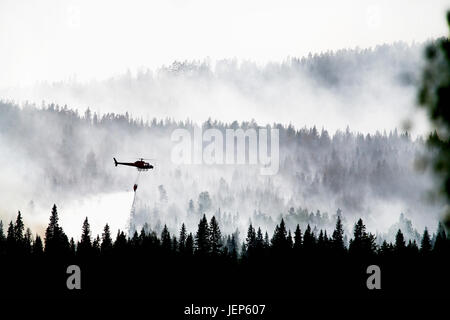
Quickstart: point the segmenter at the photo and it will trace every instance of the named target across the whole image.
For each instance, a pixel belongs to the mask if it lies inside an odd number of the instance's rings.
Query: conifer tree
[[[252,255],[256,246],[256,233],[251,223],[250,223],[248,228],[246,240],[246,253]]]
[[[15,239],[17,244],[22,247],[24,239],[24,225],[23,220],[21,214],[21,212],[19,211],[17,216],[16,221],[14,225],[14,229]]]
[[[447,241],[447,237],[443,224],[440,222],[439,221],[436,234],[435,243],[434,241],[433,251],[439,253],[441,253],[445,251],[445,249]]]
[[[56,205],[54,205],[51,212],[50,221],[45,233],[45,237],[44,241],[45,243],[45,253],[52,256],[55,256],[67,253],[69,246],[68,239],[62,229],[59,225],[59,221],[57,209]]]
[[[430,253],[432,248],[430,236],[428,231],[426,227],[425,229],[422,237],[421,244],[420,252],[423,254],[428,254]]]
[[[106,224],[103,231],[102,236],[101,246],[100,248],[102,253],[107,253],[111,251],[113,246],[112,241],[110,230],[110,228],[108,224]]]
[[[171,251],[172,245],[171,236],[166,225],[164,225],[161,235],[161,242],[162,248],[165,253],[167,253]]]
[[[113,245],[113,249],[120,254],[123,254],[127,248],[127,239],[124,232],[119,230],[118,231],[116,238],[116,239]]]
[[[342,222],[340,215],[338,215],[335,230],[333,231],[332,238],[333,249],[337,252],[342,251],[345,249],[344,242],[344,232]]]
[[[395,249],[397,253],[402,253],[405,251],[406,245],[405,241],[404,236],[400,229],[398,229],[395,240]]]
[[[314,248],[316,243],[316,239],[313,233],[309,224],[308,224],[303,237],[303,247],[307,252],[311,252]]]
[[[265,249],[269,249],[270,247],[270,242],[268,233],[266,230],[264,238],[264,247]]]
[[[176,253],[177,253],[179,248],[178,241],[177,237],[176,236],[172,236],[172,251]]]
[[[76,254],[76,245],[74,240],[72,236],[69,243],[69,251],[71,255],[71,256],[75,256]]]
[[[5,247],[6,241],[6,240],[3,228],[3,223],[0,219],[0,255],[4,254]]]
[[[354,237],[350,241],[349,252],[357,256],[374,254],[377,250],[375,242],[375,235],[366,232],[366,227],[361,219],[359,219],[354,228]]]
[[[287,233],[285,225],[284,219],[282,219],[279,226],[277,225],[275,229],[274,234],[271,241],[272,243],[272,248],[276,251],[280,251],[278,252],[284,251],[286,250],[288,246],[287,241]]]
[[[219,226],[215,217],[214,216],[211,218],[210,225],[210,241],[211,251],[212,255],[218,255],[221,251],[222,244],[221,241],[221,232]]]
[[[294,249],[296,250],[300,250],[302,246],[302,235],[301,230],[299,226],[299,224],[297,224],[296,229],[294,233]]]
[[[35,256],[41,256],[43,253],[43,245],[41,237],[38,235],[36,235],[36,237],[33,243],[32,251]]]
[[[194,249],[194,238],[192,234],[193,233],[189,233],[189,234],[186,239],[186,243],[185,250],[186,254],[189,256],[193,255]]]
[[[13,222],[11,221],[9,224],[7,232],[6,243],[6,250],[8,254],[16,255],[16,242],[14,226]]]
[[[195,237],[196,253],[201,256],[204,256],[209,254],[211,250],[210,237],[210,232],[208,222],[206,218],[206,215],[203,215],[203,217],[200,221],[197,232]]]
[[[255,247],[258,253],[261,253],[264,248],[264,240],[261,229],[259,226],[256,235],[256,247]]]
[[[92,244],[93,253],[97,255],[98,254],[100,253],[100,247],[101,241],[99,235],[97,235],[97,236],[94,240]]]
[[[179,238],[179,245],[178,243],[179,248],[178,248],[180,253],[184,253],[185,251],[187,234],[185,224],[183,223],[181,227]]]
[[[92,252],[92,243],[90,227],[87,216],[83,223],[82,228],[82,232],[79,244],[78,243],[78,248],[77,253],[81,256],[89,256]]]
[[[24,237],[24,249],[26,254],[29,255],[32,253],[32,246],[33,244],[32,233],[30,229],[31,228],[27,228]]]

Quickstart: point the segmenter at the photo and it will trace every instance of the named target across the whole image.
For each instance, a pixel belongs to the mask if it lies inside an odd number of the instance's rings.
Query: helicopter
[[[144,161],[144,160],[148,160],[143,158],[138,158],[138,160],[134,162],[119,162],[115,159],[117,158],[113,158],[115,166],[122,165],[136,167],[138,171],[146,171],[150,169],[153,169],[154,167],[153,165],[149,163]]]

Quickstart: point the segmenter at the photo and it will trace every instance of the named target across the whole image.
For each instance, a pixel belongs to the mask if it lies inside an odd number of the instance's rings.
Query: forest
[[[11,296],[18,296],[29,287],[39,288],[44,297],[112,297],[119,298],[144,296],[159,299],[186,300],[187,296],[173,296],[173,286],[187,290],[190,299],[222,298],[239,297],[243,298],[282,299],[294,294],[298,297],[324,294],[324,298],[338,293],[354,298],[371,297],[380,298],[393,297],[428,298],[443,297],[447,288],[449,263],[450,239],[441,222],[434,236],[425,228],[419,243],[410,240],[406,241],[402,231],[398,230],[393,243],[384,242],[380,245],[376,245],[376,236],[368,232],[362,218],[354,225],[351,240],[345,245],[343,224],[339,215],[333,232],[329,234],[325,231],[314,232],[309,225],[303,231],[298,224],[294,230],[288,229],[283,219],[277,224],[272,237],[258,226],[249,225],[245,238],[240,242],[235,235],[222,233],[219,224],[214,216],[209,220],[203,214],[194,233],[188,231],[183,222],[178,234],[171,233],[165,225],[160,234],[143,228],[129,237],[120,229],[114,238],[107,223],[101,235],[93,236],[87,217],[82,224],[80,240],[69,239],[60,224],[57,208],[54,204],[44,238],[33,237],[30,229],[25,227],[23,215],[19,212],[15,220],[10,222],[5,233],[0,222],[0,271],[3,277],[2,290],[7,290]],[[87,272],[82,276],[81,290],[70,291],[66,286],[66,267],[74,264]],[[369,290],[366,286],[366,267],[373,264],[379,265],[382,271],[382,290]],[[290,284],[280,292],[279,287],[285,282]],[[237,289],[244,284],[246,291]]]
[[[159,233],[165,223],[173,233],[182,220],[190,228],[194,228],[202,214],[216,215],[226,232],[233,233],[237,228],[244,232],[249,219],[272,231],[282,215],[291,229],[299,222],[305,229],[306,224],[331,231],[335,223],[335,213],[339,210],[345,214],[346,234],[350,236],[352,225],[360,217],[371,222],[374,232],[386,233],[402,213],[419,230],[436,226],[443,206],[439,201],[430,201],[427,195],[433,184],[433,178],[428,169],[420,170],[420,160],[428,154],[421,136],[414,138],[407,132],[394,131],[371,134],[354,133],[349,129],[332,134],[324,129],[319,130],[315,127],[298,129],[291,125],[271,124],[280,131],[280,172],[275,176],[265,177],[260,175],[258,169],[250,166],[176,165],[170,162],[171,139],[169,134],[176,128],[193,129],[197,124],[188,121],[178,122],[170,119],[145,121],[126,115],[108,113],[101,116],[87,109],[83,116],[67,107],[50,104],[39,107],[26,104],[22,106],[6,101],[0,103],[0,140],[4,155],[0,168],[5,183],[21,187],[20,195],[8,187],[0,196],[6,202],[4,209],[9,216],[20,207],[23,211],[40,217],[40,221],[45,221],[46,208],[52,204],[107,193],[114,195],[130,191],[137,174],[129,170],[119,170],[112,164],[112,157],[144,155],[156,158],[156,170],[139,175],[141,181],[136,197],[136,205],[130,215],[128,235],[148,224]],[[201,126],[223,131],[227,128],[243,128],[260,127],[256,122],[226,123],[208,120]],[[395,230],[384,236],[389,242],[394,240]],[[7,199],[16,199],[16,206],[9,208]],[[407,238],[417,239],[417,233],[408,231]],[[43,222],[37,228],[44,230]]]

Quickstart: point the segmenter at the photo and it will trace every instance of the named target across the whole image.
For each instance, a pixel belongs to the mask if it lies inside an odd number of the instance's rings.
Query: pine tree
[[[87,216],[83,223],[82,228],[82,232],[79,244],[78,243],[78,248],[77,253],[81,256],[89,256],[92,252],[92,244],[90,227]]]
[[[187,234],[185,224],[183,223],[181,227],[179,238],[179,251],[180,253],[184,253],[185,251]]]
[[[419,251],[416,241],[409,240],[408,243],[407,248],[406,246],[407,251],[411,256],[415,256]]]
[[[384,240],[380,248],[380,254],[384,256],[384,257],[388,256],[392,253],[392,249],[390,245],[388,244],[386,240]]]
[[[98,254],[100,253],[100,245],[101,241],[99,235],[97,235],[97,236],[94,240],[92,244],[93,253],[97,255]]]
[[[9,224],[7,232],[6,243],[6,250],[8,254],[10,254],[14,255],[17,253],[16,248],[16,240],[15,236],[14,225],[12,221]]]
[[[444,252],[446,247],[447,240],[447,236],[443,225],[441,222],[439,222],[436,234],[435,243],[434,241],[433,251],[439,253]]]
[[[3,223],[0,219],[0,255],[4,254],[6,242],[6,239],[4,233],[3,227]]]
[[[340,215],[338,215],[335,230],[333,231],[332,238],[332,242],[334,251],[337,252],[341,251],[341,252],[345,250],[344,239],[344,232],[342,222]]]
[[[32,252],[35,256],[41,256],[43,253],[43,244],[40,236],[38,235],[36,235],[36,237],[33,243]]]
[[[206,215],[203,215],[203,217],[200,221],[197,232],[195,237],[196,253],[201,256],[204,256],[209,254],[211,250],[210,237],[210,232],[207,219],[206,220]]]
[[[114,241],[113,248],[116,253],[121,254],[125,253],[128,246],[127,239],[124,232],[119,230],[118,230],[115,242]]]
[[[45,233],[45,253],[51,256],[59,256],[68,253],[69,245],[67,237],[58,223],[59,220],[56,205],[54,205],[51,212],[50,221]]]
[[[264,248],[264,240],[261,229],[259,226],[257,231],[256,238],[256,249],[259,255],[260,252],[261,253]]]
[[[32,233],[30,229],[31,228],[27,228],[24,237],[24,249],[26,254],[29,255],[32,253],[32,246],[33,244]]]
[[[217,221],[214,216],[211,218],[210,225],[210,237],[211,254],[217,256],[221,251],[222,246],[221,237],[221,232],[218,224]]]
[[[71,255],[71,256],[75,256],[76,254],[76,245],[74,240],[72,236],[69,243],[69,251]]]
[[[362,256],[374,254],[377,250],[375,242],[375,235],[366,232],[366,227],[361,219],[359,219],[354,228],[354,238],[350,240],[349,251],[351,253],[358,256],[362,255]]]
[[[315,248],[316,240],[316,239],[313,233],[309,224],[308,224],[303,237],[303,248],[308,252],[313,252],[311,251]]]
[[[300,250],[302,247],[302,235],[301,230],[299,226],[299,224],[297,224],[296,229],[294,233],[294,249],[296,250]]]
[[[103,231],[102,236],[101,246],[100,248],[102,253],[107,253],[111,251],[112,249],[112,240],[110,232],[110,228],[108,224],[106,224]]]
[[[425,229],[422,237],[421,246],[420,252],[423,254],[428,254],[430,253],[432,248],[430,236],[426,227]]]
[[[161,235],[161,240],[162,248],[165,253],[169,253],[171,251],[172,245],[171,236],[166,225],[164,225]]]
[[[264,238],[264,247],[265,249],[269,249],[270,247],[270,242],[268,233],[266,230]]]
[[[17,244],[21,246],[23,245],[24,237],[24,225],[23,221],[20,210],[18,213],[14,227],[15,241],[16,239]]]
[[[397,253],[402,253],[405,251],[406,245],[405,240],[403,234],[399,228],[398,231],[396,235],[395,242],[395,249]]]
[[[186,239],[186,244],[185,251],[188,256],[189,256],[193,255],[194,249],[194,238],[192,234],[193,233],[189,233],[189,234]]]
[[[274,234],[271,241],[272,243],[272,248],[276,251],[281,252],[286,250],[288,246],[287,239],[287,233],[285,225],[284,219],[282,219],[279,226],[277,225],[275,229]]]
[[[318,245],[318,249],[320,250],[324,250],[325,248],[325,240],[323,231],[321,228],[319,235],[317,245]]]
[[[172,251],[176,253],[178,252],[179,245],[178,244],[178,240],[176,236],[172,236]]]
[[[0,243],[4,241],[5,241],[5,237],[3,227],[3,223],[0,219]]]
[[[252,255],[256,247],[256,233],[251,223],[250,224],[248,228],[246,240],[246,251],[247,255]]]

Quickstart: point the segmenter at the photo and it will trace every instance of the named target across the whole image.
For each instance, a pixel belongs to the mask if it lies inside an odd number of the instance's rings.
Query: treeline
[[[425,229],[421,243],[406,242],[401,231],[397,232],[396,242],[376,246],[374,235],[367,231],[363,221],[359,220],[354,227],[353,235],[347,247],[344,242],[342,223],[340,216],[331,235],[321,230],[317,235],[308,225],[304,231],[298,225],[293,232],[287,228],[283,219],[276,227],[272,236],[260,228],[249,225],[245,239],[240,240],[238,234],[223,235],[215,217],[202,217],[195,232],[190,233],[183,224],[179,233],[171,234],[165,225],[160,235],[144,228],[129,238],[123,231],[119,231],[114,239],[107,224],[101,236],[92,237],[88,220],[83,221],[81,238],[77,242],[68,238],[59,223],[57,210],[54,205],[44,238],[31,236],[31,231],[25,228],[21,214],[8,225],[6,233],[0,232],[0,273],[2,281],[1,293],[13,297],[22,298],[31,290],[40,290],[39,298],[120,298],[192,301],[196,299],[220,300],[229,299],[256,299],[260,301],[270,301],[278,299],[357,298],[396,298],[401,297],[448,298],[448,258],[450,243],[447,233],[442,227],[433,238]],[[381,290],[369,290],[365,283],[368,277],[366,270],[372,264],[381,268]],[[67,267],[77,265],[81,271],[81,290],[69,290],[66,284],[68,277]]]
[[[142,254],[152,254],[152,250],[161,254],[195,257],[221,257],[243,262],[269,256],[310,254],[325,255],[340,255],[347,254],[357,257],[381,256],[386,257],[392,256],[442,254],[448,255],[450,247],[450,240],[441,222],[433,238],[425,227],[420,244],[413,240],[406,241],[401,229],[397,231],[394,244],[383,240],[382,245],[377,245],[375,235],[367,231],[362,219],[358,220],[353,229],[353,236],[347,245],[344,238],[344,230],[341,218],[338,214],[335,228],[330,236],[324,229],[314,233],[309,224],[303,232],[298,224],[293,232],[287,228],[284,219],[276,226],[271,238],[268,233],[250,224],[245,238],[241,243],[237,232],[230,235],[222,235],[218,222],[214,216],[208,221],[204,214],[195,233],[188,232],[183,223],[178,235],[171,234],[165,224],[160,236],[146,226],[139,231],[135,231],[132,237],[127,237],[124,231],[119,230],[114,241],[107,223],[102,234],[92,237],[88,218],[83,221],[81,238],[76,243],[73,238],[69,239],[60,225],[56,205],[53,205],[50,220],[45,232],[44,241],[38,234],[34,238],[30,229],[25,229],[22,215],[19,211],[15,222],[10,222],[5,236],[2,223],[0,220],[0,256],[25,256],[29,255],[54,257],[69,256],[86,258],[101,255],[123,254],[143,249]]]
[[[414,159],[419,159],[427,153],[421,138],[413,140],[407,132],[402,133],[395,130],[370,134],[355,133],[349,129],[332,134],[325,129],[309,128],[296,128],[291,125],[272,124],[271,128],[278,128],[280,136],[280,178],[268,183],[255,170],[242,170],[235,166],[208,166],[180,168],[167,161],[161,166],[157,163],[158,184],[165,188],[165,207],[161,208],[161,216],[184,216],[189,199],[196,199],[203,191],[208,191],[211,199],[210,209],[206,214],[213,214],[217,208],[249,218],[254,210],[264,210],[264,214],[273,217],[279,213],[308,204],[323,211],[329,210],[330,203],[347,213],[363,216],[367,211],[376,212],[377,200],[404,204],[403,209],[416,208],[414,214],[424,211],[435,213],[436,208],[422,200],[429,188],[431,178],[429,174],[414,170]],[[22,108],[11,102],[0,102],[0,141],[11,154],[10,158],[33,159],[22,170],[40,182],[39,186],[25,185],[30,190],[30,194],[39,194],[46,189],[49,197],[56,193],[61,197],[65,197],[123,190],[123,185],[130,185],[128,171],[114,170],[110,157],[134,154],[149,153],[156,155],[161,162],[170,158],[172,142],[169,137],[175,128],[192,130],[197,125],[190,121],[150,120],[137,119],[128,114],[108,114],[100,115],[88,109],[83,115],[64,106],[43,104],[41,109],[26,103]],[[255,121],[225,123],[220,121],[208,120],[200,126],[221,130],[259,128]],[[216,178],[211,184],[200,178],[205,170],[215,170]],[[142,210],[142,217],[136,217],[135,224],[141,226],[151,210]],[[7,167],[19,166],[15,160],[6,159]],[[177,214],[165,215],[169,207],[177,208]],[[174,221],[164,220],[170,226],[175,225]],[[144,203],[151,209],[155,203]],[[289,190],[287,195],[279,190]],[[193,180],[198,188],[192,188]],[[42,130],[43,126],[52,130]]]

